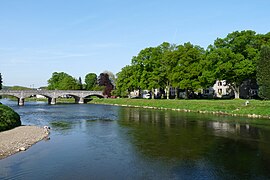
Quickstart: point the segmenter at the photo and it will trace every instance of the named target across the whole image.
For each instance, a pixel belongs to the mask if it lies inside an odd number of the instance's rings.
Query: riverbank
[[[48,136],[48,134],[43,128],[34,126],[20,126],[13,129],[1,132],[0,133],[0,159],[6,158],[7,157],[18,152],[27,150],[30,147],[37,142],[42,140]]]
[[[179,111],[186,112],[196,112],[205,114],[209,113],[210,114],[224,115],[235,116],[242,116],[252,118],[263,118],[270,119],[270,101],[252,100],[248,100],[248,104],[246,100],[239,99],[237,100],[169,100],[153,99],[155,100],[149,99],[126,99],[119,98],[121,99],[94,99],[89,103],[102,104],[106,104],[123,106],[136,107],[141,107],[145,108],[158,109]]]

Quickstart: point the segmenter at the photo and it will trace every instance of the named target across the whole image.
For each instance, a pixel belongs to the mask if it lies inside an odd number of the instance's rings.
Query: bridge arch
[[[95,96],[99,98],[104,98],[104,96],[99,94],[90,94],[92,95],[88,95],[82,98],[86,98],[90,97]]]

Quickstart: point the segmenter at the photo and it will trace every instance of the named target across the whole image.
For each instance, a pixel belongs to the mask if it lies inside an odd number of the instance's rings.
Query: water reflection
[[[204,169],[210,173],[216,173],[227,178],[244,177],[251,177],[255,178],[260,175],[269,177],[270,166],[270,157],[269,130],[265,129],[260,129],[248,124],[241,124],[230,121],[225,117],[225,122],[220,121],[222,117],[199,117],[198,114],[184,114],[176,112],[126,108],[120,110],[120,124],[130,129],[129,137],[132,137],[132,143],[137,150],[147,157],[156,159],[159,158],[169,161],[180,162],[174,169],[174,173],[183,175],[184,176],[190,173],[198,173],[203,176]],[[219,122],[213,120],[219,118]]]

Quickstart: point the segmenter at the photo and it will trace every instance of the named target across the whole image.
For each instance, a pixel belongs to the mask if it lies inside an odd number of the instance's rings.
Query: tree
[[[105,87],[103,91],[103,95],[106,95],[104,96],[110,97],[111,95],[111,91],[113,90],[113,86],[109,78],[109,75],[105,73],[101,73],[99,76],[98,80],[98,84],[99,86],[103,86]]]
[[[94,73],[90,73],[85,76],[86,90],[93,90],[97,83],[97,75]]]
[[[2,80],[2,74],[0,72],[0,91],[2,89],[2,85],[3,81]]]
[[[110,71],[106,70],[102,73],[108,74],[109,76],[109,78],[111,82],[113,85],[114,87],[116,82],[116,78],[115,75]]]
[[[264,46],[261,48],[260,57],[257,64],[257,80],[259,87],[259,96],[264,99],[270,99],[270,71],[269,73],[270,65],[270,47],[268,46]]]
[[[79,88],[81,91],[83,88],[82,80],[80,76],[78,80]]]
[[[133,57],[132,60],[131,66],[133,67],[135,71],[133,74],[134,84],[137,84],[137,89],[146,89],[154,91],[152,90],[155,88],[163,88],[168,87],[167,74],[168,61],[167,62],[165,58],[164,60],[164,55],[168,52],[172,51],[174,49],[174,45],[170,45],[169,43],[165,42],[160,45],[156,47],[152,47],[146,48],[140,51],[138,55]]]
[[[59,72],[55,72],[51,75],[53,76],[48,80],[48,89],[51,90],[76,90],[80,89],[80,84],[79,86],[78,80],[77,80],[71,76],[66,73],[62,72],[58,73]]]
[[[192,93],[202,87],[199,78],[202,74],[203,70],[201,63],[202,60],[204,56],[204,49],[198,46],[195,46],[190,43],[186,43],[183,45],[177,46],[176,50],[172,53],[175,55],[171,58],[174,58],[173,62],[177,63],[172,69],[172,83],[175,87],[183,89],[187,90],[186,91],[187,99],[190,91]]]
[[[247,79],[255,77],[256,73],[256,62],[258,58],[258,53],[260,49],[260,41],[258,37],[254,31],[247,30],[249,31],[236,31],[229,34],[223,39],[219,38],[215,41],[213,46],[209,46],[207,56],[207,60],[211,62],[212,66],[210,72],[215,75],[216,79],[222,80],[226,80],[227,85],[229,85],[234,92],[235,98],[239,98],[239,92],[240,92],[239,88],[242,82]]]
[[[132,66],[124,66],[119,73],[117,73],[116,86],[115,94],[118,96],[122,97],[126,97],[131,91],[135,89],[135,87],[131,77],[132,77],[134,72]]]

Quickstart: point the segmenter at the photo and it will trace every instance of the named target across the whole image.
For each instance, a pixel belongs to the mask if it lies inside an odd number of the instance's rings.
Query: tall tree
[[[137,83],[135,78],[133,78],[136,71],[136,69],[134,69],[134,66],[124,66],[118,74],[117,72],[116,87],[116,95],[121,97],[125,97],[133,90],[137,88]]]
[[[94,88],[97,84],[97,75],[94,73],[90,73],[86,75],[85,78],[86,90],[93,90]]]
[[[116,83],[116,78],[113,72],[106,70],[102,73],[108,74],[109,76],[109,78],[111,82],[113,85],[114,87]]]
[[[2,89],[2,85],[3,81],[2,80],[2,74],[0,72],[0,91]]]
[[[270,71],[269,73],[270,67],[270,47],[268,46],[263,46],[260,53],[260,57],[257,64],[257,80],[259,87],[259,96],[264,99],[270,99]]]
[[[199,80],[199,78],[202,74],[202,70],[203,70],[201,63],[202,60],[204,55],[204,49],[198,46],[195,46],[190,43],[186,43],[183,45],[177,46],[177,49],[173,52],[176,54],[172,57],[177,59],[172,61],[178,62],[172,70],[173,74],[173,78],[172,78],[174,86],[186,90],[186,94],[187,96],[190,92],[194,93],[192,92],[201,88],[201,84]]]
[[[207,59],[212,63],[212,71],[215,75],[217,79],[222,80],[226,80],[227,84],[231,87],[235,94],[235,98],[239,98],[239,94],[240,92],[239,88],[242,82],[246,79],[253,77],[255,77],[256,73],[256,62],[258,58],[258,53],[260,49],[260,42],[258,37],[254,31],[247,30],[249,31],[236,31],[229,34],[223,39],[219,38],[215,41],[213,46],[209,46]]]
[[[112,96],[111,95],[111,92],[113,89],[114,88],[109,78],[109,75],[105,73],[101,73],[99,76],[98,80],[98,84],[99,86],[103,86],[105,87],[103,93],[105,95],[108,97]]]
[[[167,68],[169,64],[166,58],[164,58],[164,55],[168,52],[172,51],[174,49],[174,45],[170,45],[169,43],[165,42],[160,45],[156,47],[152,47],[146,48],[140,51],[138,55],[133,57],[132,60],[131,66],[134,67],[136,73],[134,73],[133,79],[137,80],[138,89],[145,89],[152,90],[152,92],[154,88],[164,88],[168,86],[167,82],[167,77],[166,73],[168,72]]]
[[[78,80],[79,88],[81,91],[83,88],[82,80],[80,76]]]

